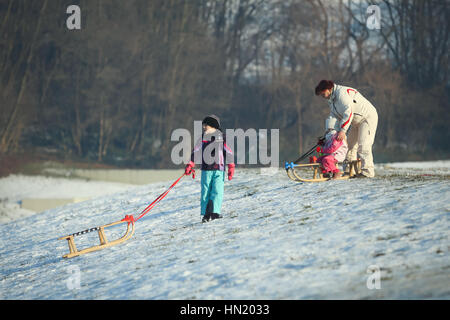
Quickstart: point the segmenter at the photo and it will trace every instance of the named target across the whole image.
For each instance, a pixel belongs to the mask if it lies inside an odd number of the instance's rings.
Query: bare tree
[[[23,50],[19,60],[18,65],[22,65],[22,58],[24,61],[25,69],[20,82],[18,92],[15,100],[9,113],[4,127],[1,133],[0,142],[0,152],[8,152],[12,145],[17,145],[19,141],[23,128],[26,124],[24,119],[23,104],[24,97],[30,75],[30,67],[34,56],[37,43],[39,41],[38,36],[39,35],[44,14],[48,4],[48,0],[44,0],[40,9],[35,30],[27,51]]]
[[[385,0],[384,3],[387,13],[385,23],[386,27],[381,29],[381,34],[390,53],[394,61],[394,65],[407,75],[410,81],[423,87],[430,87],[436,84],[446,84],[449,80],[449,43],[450,21],[448,18],[450,14],[449,2],[440,0],[424,1]]]

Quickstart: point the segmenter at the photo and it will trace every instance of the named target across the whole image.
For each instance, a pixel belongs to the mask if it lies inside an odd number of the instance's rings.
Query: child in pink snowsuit
[[[331,130],[330,132],[326,134],[324,142],[322,148],[322,156],[318,158],[318,162],[320,162],[322,166],[322,173],[328,174],[333,173],[333,178],[337,178],[341,176],[341,172],[336,166],[337,163],[345,160],[348,151],[348,147],[346,139],[344,139],[341,141],[336,140],[337,134],[335,130]]]

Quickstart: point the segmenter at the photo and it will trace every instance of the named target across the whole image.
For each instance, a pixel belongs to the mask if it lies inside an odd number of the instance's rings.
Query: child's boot
[[[219,214],[217,213],[216,213],[211,213],[211,220],[219,219],[223,217]]]
[[[208,222],[211,218],[211,214],[210,212],[206,212],[204,216],[203,214],[202,221],[202,223]]]

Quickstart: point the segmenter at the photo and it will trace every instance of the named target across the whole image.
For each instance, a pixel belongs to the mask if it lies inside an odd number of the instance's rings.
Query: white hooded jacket
[[[328,101],[330,109],[330,114],[326,121],[326,129],[332,129],[346,133],[352,123],[357,124],[371,117],[377,117],[377,112],[374,106],[356,90],[350,87],[343,86],[334,84],[333,90]]]

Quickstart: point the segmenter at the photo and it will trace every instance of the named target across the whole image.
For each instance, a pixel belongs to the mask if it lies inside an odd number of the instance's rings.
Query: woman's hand
[[[345,132],[341,131],[339,131],[337,136],[336,139],[338,141],[342,141],[345,137],[346,136]]]

